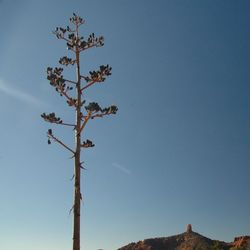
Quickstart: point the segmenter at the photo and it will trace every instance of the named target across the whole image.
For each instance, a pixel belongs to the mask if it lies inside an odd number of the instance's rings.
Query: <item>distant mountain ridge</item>
[[[234,241],[229,243],[217,240],[213,240],[206,237],[197,233],[192,231],[192,226],[189,224],[186,231],[184,233],[168,237],[155,238],[142,240],[136,243],[131,243],[118,249],[119,250],[250,250],[250,236],[243,236],[235,237]]]

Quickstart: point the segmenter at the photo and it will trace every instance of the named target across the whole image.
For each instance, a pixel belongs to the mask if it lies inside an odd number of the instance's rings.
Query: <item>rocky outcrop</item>
[[[234,242],[228,243],[222,241],[214,240],[208,238],[197,233],[192,231],[192,225],[188,224],[185,232],[181,234],[173,236],[167,237],[156,238],[148,239],[143,240],[136,243],[132,243],[118,249],[119,250],[250,250],[250,236],[242,236],[234,238]]]
[[[237,248],[243,248],[247,249],[249,248],[250,250],[250,236],[239,236],[234,238],[234,242],[230,243],[231,246]]]
[[[192,225],[190,224],[187,225],[187,230],[186,231],[187,233],[191,233],[192,231]]]

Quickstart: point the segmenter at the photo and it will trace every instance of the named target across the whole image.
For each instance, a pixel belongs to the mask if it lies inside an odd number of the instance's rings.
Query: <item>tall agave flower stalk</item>
[[[57,27],[53,33],[57,38],[66,42],[67,48],[73,55],[72,59],[64,55],[59,61],[60,67],[47,67],[47,78],[50,84],[65,100],[67,104],[75,113],[75,121],[71,122],[65,122],[53,112],[51,113],[44,113],[40,116],[47,122],[62,126],[73,128],[75,141],[72,148],[56,136],[55,136],[51,128],[47,131],[48,141],[49,145],[52,141],[56,142],[70,152],[74,161],[74,201],[72,209],[73,211],[73,250],[80,250],[80,227],[81,205],[82,198],[81,187],[81,170],[85,168],[82,166],[81,151],[86,148],[95,147],[92,141],[88,139],[82,141],[82,136],[85,128],[88,122],[93,119],[100,118],[116,113],[118,109],[114,104],[106,108],[101,108],[98,103],[94,102],[86,103],[83,97],[88,88],[96,84],[103,83],[111,73],[112,68],[108,65],[101,65],[98,70],[90,71],[88,75],[81,74],[80,55],[81,53],[91,48],[98,47],[102,47],[104,44],[104,36],[96,37],[94,33],[90,34],[86,40],[79,33],[79,29],[85,22],[81,17],[73,13],[73,15],[70,19],[70,24],[72,27],[68,26],[65,28],[61,27]],[[68,66],[72,66],[76,68],[76,80],[66,79],[63,75],[64,67]]]

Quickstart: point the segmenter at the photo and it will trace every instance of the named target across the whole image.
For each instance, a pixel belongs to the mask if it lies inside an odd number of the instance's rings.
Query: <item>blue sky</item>
[[[71,248],[71,218],[69,211],[72,205],[73,184],[70,180],[73,173],[73,162],[69,159],[70,155],[56,144],[47,145],[46,132],[50,125],[40,119],[40,113],[54,111],[67,122],[74,119],[72,112],[47,82],[45,69],[49,66],[56,66],[59,58],[64,55],[69,55],[63,42],[56,39],[50,32],[57,26],[65,26],[74,11],[87,20],[81,31],[84,37],[93,32],[105,36],[105,46],[87,51],[82,57],[82,67],[83,73],[108,63],[113,67],[113,74],[104,84],[91,88],[86,95],[87,101],[97,101],[102,105],[118,104],[119,111],[116,116],[93,121],[87,128],[85,136],[95,143],[96,147],[83,153],[87,170],[83,174],[83,189],[85,201],[82,211],[82,249],[95,250],[99,248],[113,250],[126,244],[146,238],[173,235],[184,231],[186,224],[192,223],[195,231],[212,238],[231,241],[234,236],[250,234],[250,202],[249,198],[250,184],[249,152],[250,126],[249,110],[250,104],[249,68],[250,58],[250,2],[245,0],[238,1],[162,0],[153,1],[97,0],[54,1],[42,0],[1,0],[0,5],[0,26],[1,30],[0,49],[0,111],[1,117],[0,166],[0,250],[65,250]],[[73,141],[72,130],[52,127],[57,135],[71,146]],[[67,70],[67,77],[74,78],[74,71]]]

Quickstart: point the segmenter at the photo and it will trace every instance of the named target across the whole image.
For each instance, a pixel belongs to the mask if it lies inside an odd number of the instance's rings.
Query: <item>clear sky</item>
[[[0,250],[67,250],[72,248],[72,223],[69,211],[72,206],[73,183],[69,180],[73,173],[73,163],[68,152],[56,144],[47,145],[46,130],[51,127],[40,118],[41,113],[54,111],[67,122],[74,118],[71,110],[46,80],[46,66],[57,66],[58,59],[64,55],[69,55],[63,42],[55,38],[50,32],[57,26],[65,26],[74,11],[87,21],[82,30],[83,37],[93,32],[105,36],[105,46],[87,51],[82,57],[82,74],[108,63],[113,67],[113,74],[103,85],[93,86],[86,95],[87,100],[98,101],[102,106],[116,104],[120,109],[116,116],[95,120],[87,126],[84,138],[92,139],[97,147],[82,152],[87,170],[83,174],[83,188],[85,203],[82,210],[82,249],[93,250],[100,248],[114,250],[130,242],[152,237],[168,236],[184,232],[187,223],[193,224],[193,230],[214,239],[232,241],[234,236],[250,234],[250,163],[250,119],[249,115],[250,105],[250,2],[246,0],[222,0],[218,1],[202,0],[136,0],[98,0],[56,0],[0,0],[0,114],[1,118],[0,161]],[[53,128],[54,133],[72,146],[73,138],[72,129]],[[75,72],[69,70],[67,75],[74,79]]]

